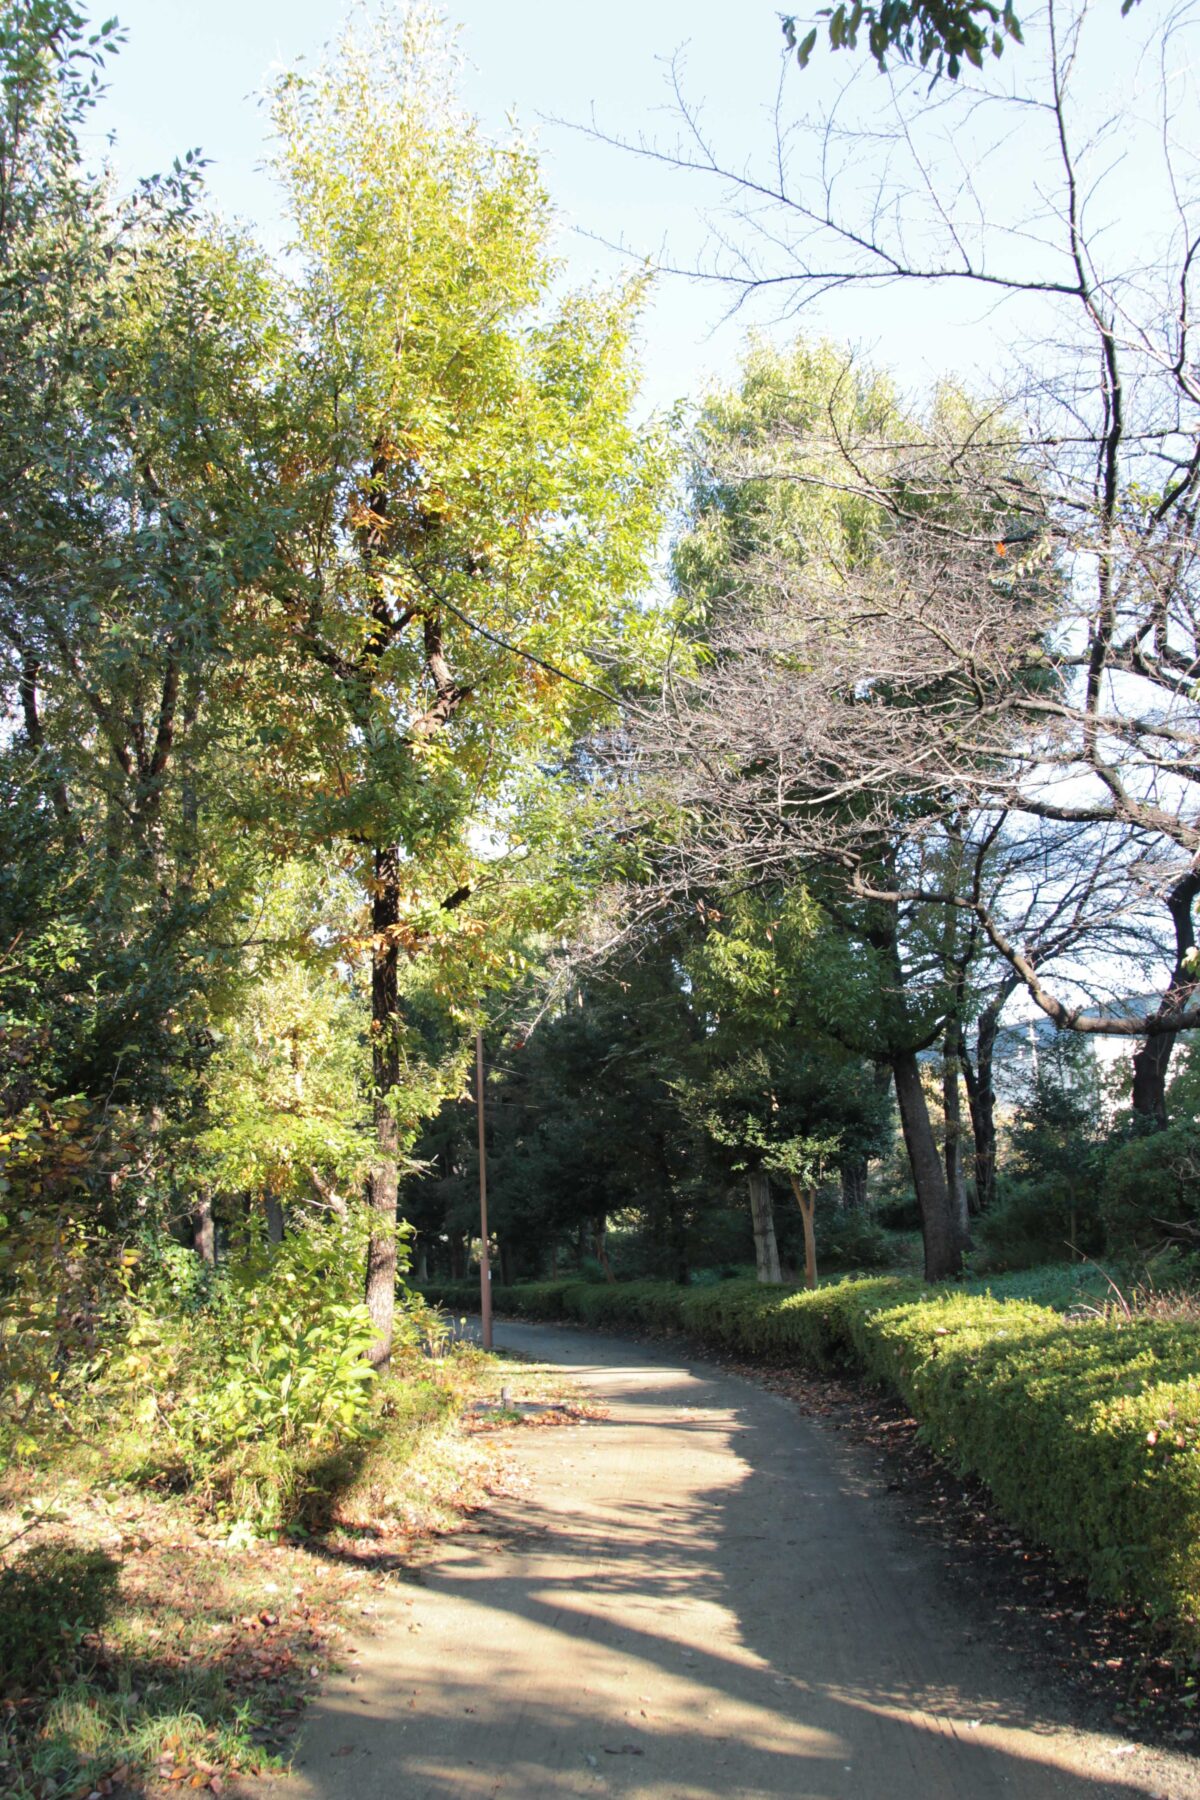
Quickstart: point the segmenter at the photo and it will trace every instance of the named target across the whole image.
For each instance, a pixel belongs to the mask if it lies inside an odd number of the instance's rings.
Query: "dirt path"
[[[497,1344],[564,1366],[612,1410],[607,1420],[513,1437],[522,1489],[481,1518],[481,1530],[446,1542],[427,1569],[381,1601],[381,1629],[313,1711],[286,1800],[432,1800],[437,1797],[617,1795],[646,1800],[964,1800],[1135,1795],[1200,1798],[1200,1765],[1071,1726],[1048,1695],[1027,1691],[1018,1673],[971,1629],[972,1608],[956,1607],[933,1546],[912,1537],[867,1456],[777,1396],[678,1354],[552,1327],[498,1326]]]

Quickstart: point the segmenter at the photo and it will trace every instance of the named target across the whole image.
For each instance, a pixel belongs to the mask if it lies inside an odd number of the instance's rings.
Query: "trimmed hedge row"
[[[715,1347],[820,1368],[855,1367],[903,1397],[934,1447],[957,1469],[983,1478],[1004,1515],[1019,1529],[1042,1542],[1104,1598],[1140,1601],[1200,1646],[1200,1335],[1189,1325],[1118,1317],[1076,1323],[1041,1305],[954,1290],[929,1290],[894,1277],[845,1280],[811,1292],[736,1281],[692,1290],[657,1281],[604,1285],[573,1281],[541,1282],[494,1290],[496,1311],[517,1317],[676,1329]],[[477,1303],[478,1287],[427,1287],[426,1299],[461,1311]]]

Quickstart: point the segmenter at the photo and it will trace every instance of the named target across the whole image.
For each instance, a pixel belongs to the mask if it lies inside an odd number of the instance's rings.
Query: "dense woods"
[[[192,157],[124,192],[84,148],[119,32],[60,0],[2,0],[0,32],[0,1458],[10,1473],[93,1454],[107,1479],[174,1489],[258,1531],[314,1522],[352,1454],[405,1405],[421,1358],[478,1289],[480,1257],[474,1038],[483,1032],[492,1265],[512,1307],[647,1323],[636,1301],[679,1326],[749,1319],[741,1349],[833,1354],[757,1291],[870,1273],[886,1285],[836,1303],[838,1341],[959,1444],[976,1441],[950,1394],[903,1359],[925,1324],[877,1325],[887,1287],[1029,1276],[1032,1299],[1154,1312],[1166,1382],[1200,1267],[1200,1068],[1191,1045],[1197,1010],[1200,397],[1191,314],[1199,217],[1170,80],[1160,93],[1171,216],[1137,272],[1115,263],[1079,197],[1093,165],[1071,86],[1087,18],[1057,4],[1024,43],[1010,8],[866,10],[871,51],[958,72],[1012,43],[996,141],[1035,95],[1055,191],[1015,261],[1021,216],[963,226],[932,175],[858,213],[835,183],[814,199],[810,158],[761,183],[696,137],[669,158],[746,210],[707,274],[741,295],[956,281],[1051,311],[1010,355],[922,394],[818,330],[749,334],[738,372],[659,419],[641,401],[638,332],[652,277],[571,291],[537,154],[519,133],[495,139],[461,103],[452,34],[418,8],[362,17],[317,67],[283,73],[272,89],[273,165],[289,230],[279,255],[217,217]],[[892,82],[893,134],[923,173],[922,135],[970,93]],[[941,1299],[954,1332],[984,1331],[999,1302]],[[1029,1357],[1070,1330],[1038,1305],[1021,1313]],[[575,1300],[525,1298],[522,1285],[571,1277]],[[1049,1508],[1049,1542],[1075,1545],[1074,1519]],[[1023,1434],[989,1391],[1006,1445]],[[1150,1584],[1174,1606],[1191,1577]]]

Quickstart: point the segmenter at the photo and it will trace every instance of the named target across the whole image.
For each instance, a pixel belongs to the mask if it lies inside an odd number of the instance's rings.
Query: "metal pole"
[[[484,1085],[483,1041],[481,1030],[476,1032],[476,1097],[477,1101],[481,1252],[480,1264],[482,1339],[485,1349],[491,1349],[493,1344],[491,1283],[488,1233]]]

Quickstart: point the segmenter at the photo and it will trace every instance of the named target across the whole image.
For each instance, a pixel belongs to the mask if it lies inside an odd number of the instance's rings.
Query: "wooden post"
[[[476,1096],[477,1100],[481,1251],[480,1268],[482,1333],[483,1347],[490,1350],[493,1344],[491,1279],[488,1234],[484,1089],[483,1039],[481,1030],[476,1032]]]

